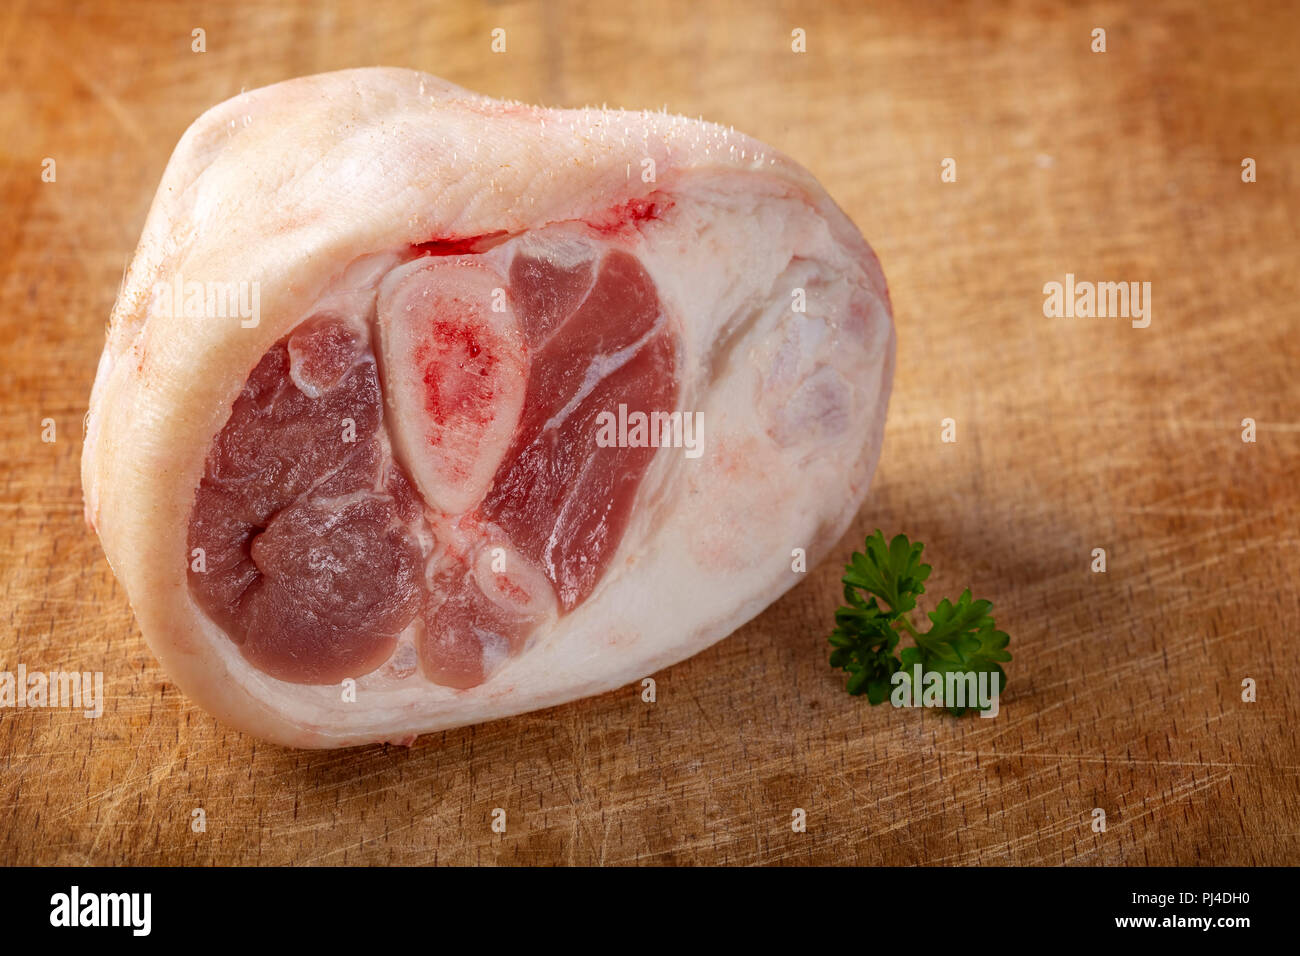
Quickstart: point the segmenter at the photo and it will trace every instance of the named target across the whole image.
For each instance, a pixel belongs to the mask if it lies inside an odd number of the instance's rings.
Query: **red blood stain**
[[[604,235],[611,235],[634,230],[640,223],[660,218],[673,204],[661,198],[637,198],[611,208],[605,212],[586,221],[591,228]]]
[[[504,230],[467,237],[445,237],[432,239],[410,245],[411,250],[419,254],[437,256],[467,255],[483,252],[507,238],[509,234]]]
[[[530,592],[516,584],[504,574],[498,574],[495,578],[497,589],[501,594],[508,597],[518,604],[526,604],[530,597]]]
[[[425,389],[425,408],[433,422],[441,426],[484,426],[494,418],[493,401],[496,390],[489,377],[500,361],[482,341],[492,335],[486,327],[474,322],[440,320],[431,324],[428,337],[416,348],[416,363],[424,369],[422,378]],[[435,429],[429,436],[429,444],[438,445],[441,440],[441,429]]]

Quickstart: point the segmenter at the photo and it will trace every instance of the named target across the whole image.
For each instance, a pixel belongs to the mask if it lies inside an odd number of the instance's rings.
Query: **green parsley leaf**
[[[881,612],[873,598],[870,607],[841,607],[836,614],[837,626],[828,639],[834,649],[830,659],[832,666],[842,668],[850,675],[846,685],[849,694],[858,695],[865,692],[873,705],[882,702],[890,693],[892,676],[899,666],[899,660],[893,653],[900,637],[892,626],[889,617]]]
[[[836,626],[828,639],[833,648],[829,664],[848,673],[846,688],[851,695],[866,694],[871,704],[879,704],[891,695],[894,674],[902,669],[910,681],[913,666],[920,663],[923,671],[944,674],[997,674],[999,691],[1006,686],[1006,675],[999,663],[1011,660],[1008,634],[997,629],[991,614],[992,602],[974,599],[967,588],[954,603],[944,598],[929,615],[930,629],[920,633],[908,616],[924,589],[932,567],[921,562],[923,544],[913,544],[901,533],[887,544],[880,529],[866,539],[865,553],[853,552],[842,579],[846,604],[835,611]],[[896,654],[901,629],[916,642]],[[973,707],[961,706],[945,696],[944,704],[957,716]]]
[[[842,580],[846,599],[856,606],[865,606],[863,597],[858,591],[864,591],[886,602],[894,616],[911,611],[916,606],[916,597],[925,591],[924,583],[932,569],[919,561],[924,545],[919,543],[912,545],[904,535],[898,535],[887,546],[882,532],[878,530],[866,540],[866,553],[853,553]]]

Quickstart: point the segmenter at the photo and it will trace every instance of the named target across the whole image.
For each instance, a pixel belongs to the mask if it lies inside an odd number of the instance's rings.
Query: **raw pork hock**
[[[893,329],[884,277],[867,243],[806,171],[761,143],[718,126],[657,113],[545,109],[492,100],[408,70],[364,69],[307,77],[242,94],[208,111],[186,132],[169,163],[117,302],[90,403],[82,468],[86,511],[157,658],[185,692],[223,721],[263,738],[302,748],[413,740],[418,734],[555,705],[638,680],[719,641],[796,583],[795,548],[812,564],[843,534],[864,498],[878,457],[894,357]]]

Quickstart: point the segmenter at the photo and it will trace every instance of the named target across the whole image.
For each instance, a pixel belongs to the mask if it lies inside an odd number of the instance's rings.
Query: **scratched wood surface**
[[[941,5],[502,3],[476,7],[406,3],[147,5],[13,2],[0,13],[0,312],[4,370],[0,390],[0,667],[103,671],[107,708],[97,720],[64,710],[0,710],[0,862],[125,864],[604,863],[1106,864],[1294,863],[1300,860],[1298,635],[1300,277],[1297,8],[1288,3],[1020,4],[979,11]],[[153,660],[80,512],[80,428],[108,313],[170,149],[193,117],[233,93],[299,74],[374,63],[421,68],[490,94],[553,105],[661,108],[735,125],[784,150],[813,170],[876,247],[890,281],[901,345],[884,452],[872,496],[838,550],[845,555],[875,526],[926,542],[934,597],[969,586],[994,603],[1015,655],[1001,715],[993,721],[866,706],[827,666],[824,636],[837,600],[838,559],[831,559],[736,635],[658,677],[658,703],[643,704],[636,687],[526,716],[423,738],[414,747],[292,753],[226,730],[179,694]],[[1070,272],[1082,279],[1151,282],[1151,321],[1044,318],[1042,286]],[[1107,29],[1107,52],[1090,52],[1092,28]],[[1108,572],[1090,572],[1092,549],[1106,548]],[[1258,183],[1242,183],[1242,158],[1256,159]],[[792,29],[807,31],[807,54],[790,51]],[[791,832],[792,809],[807,810],[807,833]],[[507,52],[489,51],[494,27],[506,29]],[[941,419],[955,420],[957,442],[940,442]],[[1243,418],[1258,421],[1257,442],[1241,441]],[[507,809],[507,833],[489,829],[496,807]],[[955,159],[957,182],[940,182],[941,161]],[[1243,678],[1257,682],[1257,702],[1241,701]],[[193,29],[206,30],[206,53],[191,52]],[[56,160],[56,182],[41,182],[43,158]],[[1105,810],[1107,830],[1092,831],[1093,808]],[[206,832],[191,830],[194,809],[205,810]]]

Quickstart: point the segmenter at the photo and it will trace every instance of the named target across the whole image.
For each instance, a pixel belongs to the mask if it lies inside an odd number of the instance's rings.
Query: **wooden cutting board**
[[[1300,328],[1300,169],[1294,3],[1020,4],[981,15],[960,5],[503,3],[479,7],[369,1],[328,5],[9,3],[0,17],[3,372],[0,423],[0,669],[103,671],[107,704],[98,720],[65,710],[0,709],[0,863],[675,863],[1046,864],[1295,863],[1300,858],[1299,631]],[[301,74],[375,63],[420,68],[489,94],[549,105],[660,108],[734,125],[785,151],[812,169],[875,246],[888,276],[900,335],[897,374],[883,456],[870,500],[833,558],[730,639],[657,677],[657,703],[644,704],[637,686],[543,712],[423,738],[414,746],[292,753],[224,729],[186,700],[155,664],[80,512],[80,429],[108,314],[165,162],[180,133],[203,109],[245,89]],[[837,603],[839,564],[876,526],[926,542],[933,599],[973,587],[1012,636],[1009,687],[995,720],[867,706],[828,668],[825,638]],[[1151,320],[1045,317],[1043,286],[1071,273],[1079,280],[1150,282]],[[493,809],[507,810],[507,832],[491,831]],[[1256,160],[1257,183],[1242,182],[1243,158]],[[791,52],[792,30],[805,30],[807,53]],[[1107,30],[1107,52],[1091,52],[1096,27]],[[1106,573],[1091,571],[1095,548],[1106,549]],[[506,30],[506,53],[491,52],[496,27]],[[1242,442],[1244,418],[1257,422],[1256,442]],[[807,832],[792,831],[794,809],[806,810]],[[192,52],[193,30],[204,29],[206,53]]]

